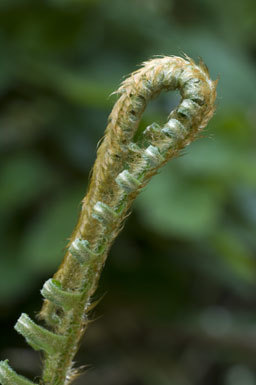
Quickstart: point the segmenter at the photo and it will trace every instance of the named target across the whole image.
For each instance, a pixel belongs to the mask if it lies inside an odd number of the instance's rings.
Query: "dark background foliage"
[[[97,142],[102,138],[108,115],[116,98],[109,96],[118,86],[123,77],[135,69],[138,64],[154,55],[180,55],[184,52],[196,60],[200,55],[209,67],[212,78],[220,76],[216,113],[204,135],[154,178],[138,199],[123,231],[112,249],[95,299],[107,293],[92,315],[95,320],[90,326],[77,357],[77,364],[88,363],[87,372],[75,383],[93,385],[256,385],[256,156],[255,152],[256,90],[256,2],[252,0],[234,1],[186,0],[0,0],[0,41],[1,49],[0,72],[0,139],[1,159],[0,182],[1,241],[0,318],[1,328],[0,359],[8,358],[14,368],[32,379],[40,374],[40,359],[12,329],[21,311],[27,311],[33,318],[41,305],[40,289],[44,281],[54,273],[61,261],[67,240],[76,222],[89,173],[95,159]],[[145,126],[153,121],[162,122],[178,100],[178,95],[168,94],[151,103],[141,122]]]

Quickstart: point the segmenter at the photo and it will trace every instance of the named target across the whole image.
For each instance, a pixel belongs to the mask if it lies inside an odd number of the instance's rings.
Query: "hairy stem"
[[[87,318],[91,305],[91,299],[97,287],[98,281],[110,247],[120,230],[135,197],[162,165],[175,156],[198,135],[206,125],[213,114],[216,95],[216,82],[210,80],[207,68],[200,62],[198,66],[190,58],[164,57],[151,60],[125,80],[117,92],[119,97],[110,116],[104,139],[99,147],[88,192],[84,199],[80,218],[71,240],[63,262],[53,279],[47,281],[42,290],[45,302],[40,314],[50,331],[45,329],[46,334],[25,315],[21,316],[15,327],[33,347],[44,351],[44,366],[42,380],[44,385],[68,385],[77,373],[73,367],[73,361],[79,343],[87,325]],[[139,135],[138,129],[141,117],[149,101],[154,98],[162,91],[176,90],[180,90],[181,100],[177,108],[171,112],[166,123],[162,127],[154,123]],[[47,344],[47,338],[53,342]],[[40,339],[46,340],[44,345]]]

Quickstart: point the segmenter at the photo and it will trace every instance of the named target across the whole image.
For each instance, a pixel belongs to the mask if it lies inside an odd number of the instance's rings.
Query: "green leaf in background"
[[[84,193],[84,186],[73,186],[62,193],[49,202],[44,202],[41,211],[35,219],[30,223],[24,236],[24,242],[21,249],[20,257],[28,267],[30,271],[35,273],[50,272],[54,271],[63,258],[68,239],[76,223],[80,206],[79,202],[81,201]]]
[[[242,241],[236,233],[227,230],[222,228],[220,232],[216,232],[215,236],[212,240],[212,247],[217,251],[217,255],[219,255],[219,258],[223,258],[226,264],[236,276],[252,284],[255,280],[256,270],[256,261],[253,255],[252,251],[248,245]]]
[[[20,152],[14,156],[7,158],[2,166],[2,169],[0,173],[0,204],[1,211],[15,211],[17,208],[22,207],[30,203],[45,192],[51,186],[56,183],[56,176],[52,170],[42,157],[35,153]]]
[[[220,213],[220,201],[221,197],[211,187],[211,185],[207,186],[205,183],[201,186],[185,179],[171,166],[164,169],[142,193],[138,200],[137,206],[140,213],[140,218],[144,225],[167,236],[169,235],[188,238],[196,238],[206,236],[216,228]]]

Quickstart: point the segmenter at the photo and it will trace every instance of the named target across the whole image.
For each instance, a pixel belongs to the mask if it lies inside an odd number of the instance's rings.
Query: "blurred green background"
[[[44,281],[54,273],[61,261],[67,240],[76,222],[89,173],[95,159],[97,143],[102,136],[115,97],[108,97],[118,86],[123,77],[136,69],[138,64],[154,55],[180,55],[184,52],[196,60],[201,56],[208,66],[213,80],[219,76],[217,111],[203,136],[156,176],[138,199],[124,229],[112,249],[95,299],[107,293],[91,317],[96,320],[90,326],[77,357],[77,364],[88,364],[86,373],[76,381],[76,385],[256,385],[256,107],[256,4],[255,0],[112,0],[1,0],[0,5],[0,146],[1,156],[0,183],[0,246],[0,324],[1,328],[0,359],[8,358],[15,369],[33,379],[41,373],[40,357],[13,331],[13,325],[22,310],[34,317],[41,305],[40,289]],[[169,93],[152,102],[143,117],[142,125],[163,121],[178,101],[178,95]]]

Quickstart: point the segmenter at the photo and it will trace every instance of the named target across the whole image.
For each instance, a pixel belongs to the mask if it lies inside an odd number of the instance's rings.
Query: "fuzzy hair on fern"
[[[213,114],[216,95],[216,81],[211,80],[206,66],[201,62],[197,64],[187,57],[183,58],[173,56],[156,58],[144,63],[142,67],[125,80],[116,92],[118,99],[110,115],[104,138],[98,150],[88,191],[84,199],[79,221],[72,235],[67,252],[59,269],[52,279],[47,280],[41,291],[44,301],[39,317],[44,326],[37,325],[27,314],[22,314],[15,325],[16,331],[21,334],[33,349],[43,351],[43,368],[40,385],[69,385],[79,373],[74,367],[74,359],[81,339],[88,325],[88,314],[92,307],[91,299],[95,291],[110,248],[122,227],[132,203],[141,190],[167,161],[178,156],[181,150],[195,139],[205,127]],[[157,97],[161,91],[173,91],[179,90],[181,97],[180,104],[171,112],[163,127],[154,122],[138,135],[141,117],[149,101]],[[36,384],[13,372],[7,360],[0,362],[0,384],[5,385],[31,385]]]

